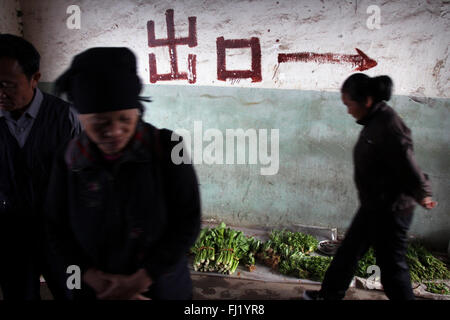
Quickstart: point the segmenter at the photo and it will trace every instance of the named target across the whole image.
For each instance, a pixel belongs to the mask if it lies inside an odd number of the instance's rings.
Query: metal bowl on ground
[[[328,256],[334,256],[337,250],[341,243],[341,241],[339,240],[325,240],[319,242],[318,248],[317,250],[321,253]]]

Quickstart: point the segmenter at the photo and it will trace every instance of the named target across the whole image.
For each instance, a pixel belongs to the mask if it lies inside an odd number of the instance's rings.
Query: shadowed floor
[[[304,284],[268,281],[241,279],[233,277],[224,277],[213,275],[203,275],[193,274],[192,278],[194,290],[193,291],[193,300],[297,300],[302,299],[303,290],[318,290],[320,287],[316,284]],[[386,300],[387,298],[382,291],[372,290],[365,290],[350,288],[347,293],[345,300]],[[44,282],[41,286],[41,296],[43,300],[52,300],[52,296]],[[0,290],[0,299],[4,299],[3,298]]]

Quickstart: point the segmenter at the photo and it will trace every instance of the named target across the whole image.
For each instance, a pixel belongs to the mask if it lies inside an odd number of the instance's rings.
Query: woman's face
[[[352,100],[348,94],[344,92],[342,92],[341,97],[343,104],[347,106],[348,113],[352,116],[357,120],[360,120],[367,114],[372,103],[372,98],[370,97],[367,98],[367,102],[364,104],[362,104],[356,101]]]
[[[114,155],[123,150],[134,135],[139,118],[139,110],[135,108],[133,109],[129,109],[102,113],[80,114],[79,118],[85,131],[88,136],[105,155]]]

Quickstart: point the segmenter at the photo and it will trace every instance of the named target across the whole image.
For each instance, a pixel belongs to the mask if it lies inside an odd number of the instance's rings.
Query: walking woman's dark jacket
[[[395,111],[383,101],[374,105],[366,116],[357,122],[364,126],[354,149],[354,178],[358,191],[361,206],[366,208],[396,211],[415,206],[415,201],[419,203],[424,198],[431,195],[431,189],[427,175],[422,173],[414,158],[413,143],[410,130]]]
[[[160,130],[149,124],[140,121],[134,136],[119,159],[113,162],[108,162],[97,148],[88,138],[85,133],[74,139],[61,151],[55,163],[50,181],[49,196],[47,203],[47,230],[52,258],[64,282],[68,275],[63,273],[69,265],[79,265],[82,272],[91,267],[113,274],[131,274],[144,267],[154,280],[171,271],[186,254],[197,238],[200,228],[201,206],[197,179],[193,166],[189,164],[175,165],[171,160],[171,151],[178,142],[171,141],[172,132],[166,129]]]

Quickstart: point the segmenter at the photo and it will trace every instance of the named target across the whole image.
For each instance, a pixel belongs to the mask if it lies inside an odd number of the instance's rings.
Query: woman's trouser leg
[[[320,292],[321,296],[326,299],[338,300],[343,299],[348,288],[354,276],[359,259],[366,253],[370,246],[369,232],[371,220],[369,214],[360,208],[354,218],[349,228],[341,245],[338,249],[325,275]]]
[[[406,253],[408,245],[407,233],[412,222],[414,206],[401,211],[393,212],[388,212],[383,215],[383,219],[380,219],[379,226],[380,231],[377,235],[374,246],[376,255],[377,263],[381,271],[381,280],[385,293],[389,299],[396,300],[410,300],[414,299],[409,269],[406,259]]]

